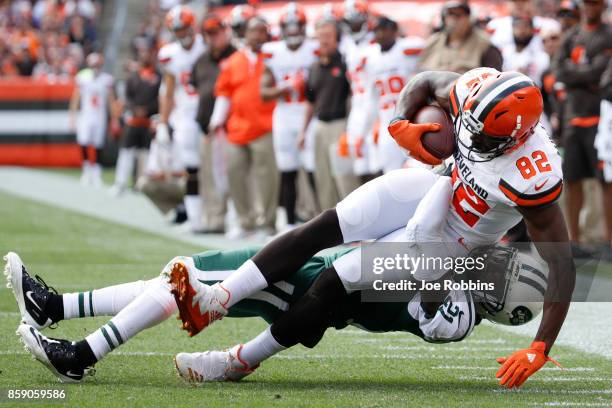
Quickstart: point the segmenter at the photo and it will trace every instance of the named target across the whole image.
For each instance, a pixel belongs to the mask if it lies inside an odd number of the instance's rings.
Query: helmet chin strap
[[[511,132],[511,137],[513,137],[514,138],[517,132],[521,129],[522,125],[521,126],[522,117],[521,115],[517,115],[517,121],[516,126],[512,133]]]

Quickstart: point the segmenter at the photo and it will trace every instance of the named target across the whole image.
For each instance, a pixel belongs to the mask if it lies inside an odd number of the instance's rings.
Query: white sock
[[[188,221],[190,224],[192,230],[198,230],[202,228],[202,201],[199,195],[184,195],[184,203],[187,215]]]
[[[147,287],[153,284],[158,279],[153,279],[148,281],[136,281],[83,292],[63,294],[64,319],[97,316],[114,316],[125,307],[139,295],[145,291]]]
[[[127,185],[129,180],[132,175],[134,168],[135,162],[136,148],[120,148],[116,166],[115,184],[120,187],[125,188]]]
[[[221,286],[229,292],[230,296],[224,307],[228,308],[255,293],[260,291],[268,286],[268,283],[256,265],[252,260],[248,260],[240,266],[240,267],[221,283]]]
[[[244,344],[240,353],[240,358],[246,362],[251,367],[255,366],[286,348],[278,343],[271,333],[270,327],[269,327],[261,333],[255,338]]]
[[[164,321],[176,311],[177,307],[174,299],[170,292],[170,286],[163,277],[154,279],[154,283],[150,286],[106,324],[85,338],[91,348],[98,361],[111,351],[145,329],[156,325]]]

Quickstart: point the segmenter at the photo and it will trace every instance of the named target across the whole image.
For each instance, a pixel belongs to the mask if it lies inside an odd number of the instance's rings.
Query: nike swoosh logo
[[[36,303],[32,297],[32,291],[27,291],[26,294],[26,296],[41,313],[43,311],[41,307]]]
[[[548,181],[548,179],[546,180],[542,183],[539,185],[536,184],[535,186],[535,190],[537,191],[541,190]]]
[[[65,375],[73,378],[78,379],[82,376],[81,375],[80,373],[73,373],[72,370],[70,370],[66,372]]]

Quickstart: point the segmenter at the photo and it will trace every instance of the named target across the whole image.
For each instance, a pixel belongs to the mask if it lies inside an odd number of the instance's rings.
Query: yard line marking
[[[612,389],[594,390],[556,390],[552,391],[548,389],[536,389],[530,388],[512,389],[510,390],[504,388],[492,390],[493,393],[513,393],[542,394],[555,394],[590,395],[605,395],[612,394]]]
[[[490,366],[477,366],[455,365],[442,365],[438,366],[430,367],[433,369],[444,369],[467,370],[481,370],[494,369],[496,370],[500,367]],[[570,368],[566,368],[565,371],[582,372],[592,372],[597,370],[593,367],[572,367]],[[538,371],[559,371],[559,367],[544,367]]]
[[[577,377],[534,377],[530,378],[530,382],[536,381],[543,382],[556,382],[585,381],[604,382],[608,382],[612,381],[612,377],[597,377],[579,376]],[[460,376],[459,379],[462,380],[489,381],[496,380],[495,378],[486,376]]]
[[[434,346],[423,345],[411,346],[401,346],[387,345],[385,346],[380,346],[379,348],[387,350],[394,350],[417,351],[440,351],[440,345]],[[509,352],[514,351],[514,348],[481,348],[475,349],[474,347],[462,346],[456,347],[452,346],[448,346],[447,351],[465,351],[482,353],[489,352]]]

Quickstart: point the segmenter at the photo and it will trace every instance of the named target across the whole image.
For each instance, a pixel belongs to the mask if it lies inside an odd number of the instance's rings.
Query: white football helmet
[[[505,325],[515,326],[524,324],[532,320],[542,311],[545,291],[547,286],[548,268],[528,255],[520,252],[515,248],[500,246],[491,246],[474,249],[470,254],[470,258],[485,257],[486,261],[484,270],[473,270],[468,273],[468,279],[495,284],[495,289],[488,291],[472,291],[478,314],[490,321]]]

